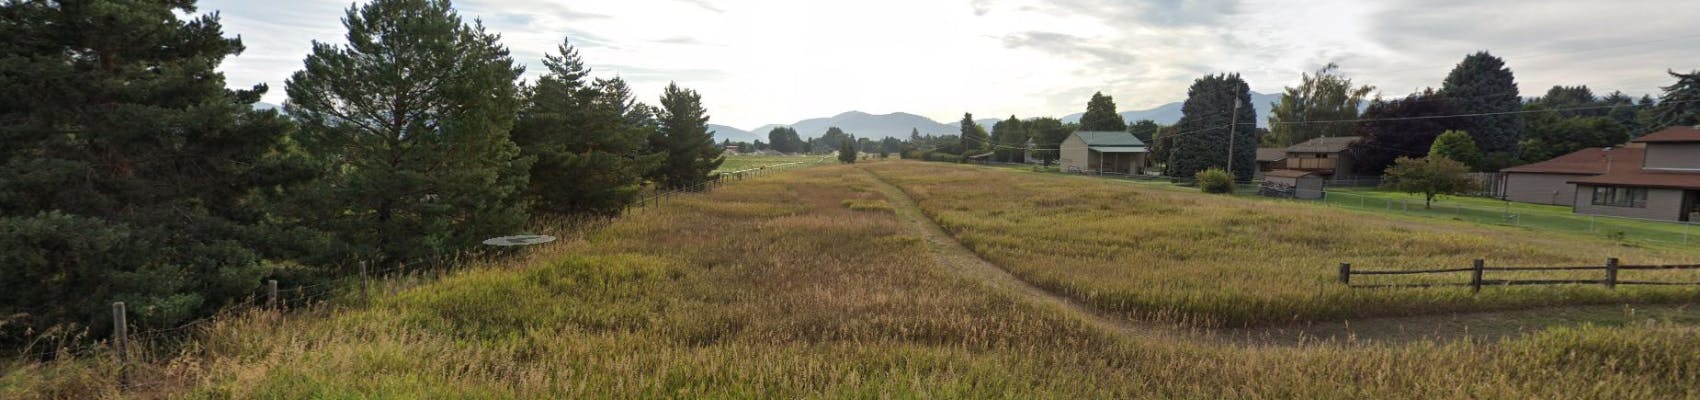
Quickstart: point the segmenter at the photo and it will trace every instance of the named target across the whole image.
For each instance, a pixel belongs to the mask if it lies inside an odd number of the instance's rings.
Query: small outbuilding
[[[1060,164],[1065,172],[1100,173],[1106,174],[1144,175],[1148,150],[1145,144],[1130,133],[1118,131],[1079,131],[1073,133],[1059,145]]]
[[[1259,193],[1264,196],[1313,200],[1323,198],[1326,178],[1315,171],[1295,170],[1276,170],[1266,172]]]

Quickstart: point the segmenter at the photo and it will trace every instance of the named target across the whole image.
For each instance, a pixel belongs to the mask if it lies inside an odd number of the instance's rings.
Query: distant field
[[[1700,259],[1697,248],[1654,249],[1627,247],[1608,241],[1591,241],[1568,235],[1547,235],[1519,228],[1483,226],[1458,222],[1384,218],[1368,214],[1339,212],[1313,203],[1260,201],[1101,180],[982,167],[910,162],[871,165],[867,168],[911,194],[928,214],[975,252],[1029,281],[1104,309],[1142,319],[1227,327],[1576,304],[1691,301],[1700,300],[1700,288],[1621,287],[1614,291],[1595,286],[1495,287],[1473,296],[1461,289],[1354,290],[1337,283],[1338,264],[1346,261],[1362,269],[1422,269],[1467,267],[1478,257],[1496,266],[1600,265],[1610,256],[1635,264],[1692,263]],[[1358,277],[1358,283],[1462,282],[1466,274],[1444,276]],[[1637,279],[1692,282],[1700,279],[1696,273],[1637,272]],[[1595,279],[1596,272],[1539,275],[1546,278]],[[1498,278],[1531,276],[1517,273],[1496,273]]]
[[[1335,196],[1327,203],[1337,206],[1368,211],[1460,220],[1525,228],[1532,232],[1558,231],[1593,236],[1595,240],[1611,240],[1618,239],[1656,244],[1700,246],[1700,226],[1666,222],[1580,215],[1573,212],[1572,207],[1510,202],[1493,199],[1458,196],[1448,196],[1438,200],[1433,209],[1423,209],[1423,198],[1419,195],[1365,188],[1330,188],[1329,192]]]
[[[731,156],[726,156],[724,161],[716,172],[727,172],[753,169],[771,165],[799,162],[815,162],[823,159],[823,156],[798,155],[796,156],[769,156],[747,155],[735,155]]]
[[[1043,266],[1070,271],[1094,249],[1107,258],[1146,245],[1198,263],[1248,258],[1249,250],[1215,251],[1213,245],[1258,246],[1241,232],[1257,221],[1325,213],[1320,209],[1204,218],[1205,227],[1104,231],[1103,226],[1170,213],[1198,217],[1195,207],[1219,207],[1232,199],[1169,197],[1051,177],[1013,179],[970,167],[877,163],[802,169],[737,182],[703,194],[686,195],[589,230],[555,230],[564,239],[518,260],[475,266],[438,280],[390,280],[363,297],[353,290],[323,307],[286,313],[257,312],[227,316],[193,328],[180,346],[144,349],[123,369],[104,356],[45,363],[18,361],[0,364],[0,398],[1203,398],[1597,398],[1630,399],[1680,398],[1700,395],[1700,354],[1692,350],[1700,331],[1679,322],[1650,322],[1643,317],[1617,327],[1561,328],[1501,342],[1450,341],[1381,346],[1327,344],[1263,347],[1215,343],[1189,335],[1135,336],[1096,328],[1069,311],[1036,305],[1010,293],[974,283],[935,262],[932,250],[898,219],[865,167],[902,182],[978,250],[1006,236],[1015,249],[1060,249]],[[1263,291],[1289,281],[1265,268],[1199,268],[1193,274],[1224,279]],[[1106,220],[1071,237],[1015,237],[989,231],[988,226],[1045,229],[1094,219]],[[1105,282],[1126,282],[1154,265],[1128,263],[1101,276]],[[1356,257],[1373,251],[1339,246],[1315,250]],[[1130,245],[1128,240],[1153,235],[1175,238]],[[1420,246],[1451,246],[1417,235]],[[1257,275],[1273,280],[1273,284],[1247,286]],[[1398,251],[1434,252],[1437,247],[1412,247]],[[987,202],[967,204],[968,195],[983,197]],[[990,251],[1005,263],[1014,256]]]

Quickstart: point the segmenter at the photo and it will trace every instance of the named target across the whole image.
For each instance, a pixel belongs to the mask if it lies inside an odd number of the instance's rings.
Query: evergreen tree
[[[1355,135],[1355,127],[1352,123],[1316,122],[1311,121],[1344,121],[1356,119],[1359,113],[1359,108],[1374,88],[1370,86],[1353,87],[1352,80],[1339,74],[1337,65],[1330,63],[1312,75],[1304,74],[1300,86],[1286,88],[1279,101],[1272,105],[1271,113],[1268,117],[1269,133],[1261,142],[1268,147],[1285,147],[1319,137],[1345,137]]]
[[[1685,74],[1670,71],[1666,72],[1678,80],[1670,86],[1663,87],[1663,93],[1653,111],[1651,120],[1652,124],[1646,128],[1649,132],[1660,130],[1666,127],[1684,125],[1693,126],[1700,125],[1700,70]]]
[[[543,64],[550,70],[527,91],[525,103],[511,135],[524,156],[536,160],[531,168],[527,196],[534,209],[542,212],[562,214],[616,215],[637,198],[644,177],[653,166],[652,157],[638,154],[646,147],[648,132],[626,122],[621,112],[619,93],[605,93],[586,78],[589,72],[570,43],[563,43],[558,49],[559,55],[546,55]]]
[[[339,46],[315,42],[304,67],[288,80],[286,110],[302,123],[301,147],[320,160],[324,175],[312,185],[298,190],[303,222],[316,224],[387,262],[410,262],[466,250],[487,237],[515,233],[527,219],[523,197],[529,163],[509,137],[520,102],[516,81],[524,69],[516,65],[496,36],[478,25],[466,25],[446,0],[376,0],[346,13],[347,45]]]
[[[1111,96],[1104,95],[1100,92],[1094,94],[1088,103],[1086,112],[1082,116],[1080,122],[1081,130],[1088,131],[1126,131],[1128,127],[1124,119],[1117,113],[1116,106]]]
[[[1153,140],[1161,126],[1153,120],[1147,119],[1142,119],[1128,126],[1128,132],[1143,142],[1150,144]]]
[[[1435,140],[1428,155],[1430,157],[1442,157],[1462,163],[1467,166],[1480,161],[1480,153],[1472,137],[1466,132],[1454,130],[1442,132]]]
[[[1183,118],[1177,126],[1182,133],[1173,135],[1166,174],[1172,177],[1193,177],[1197,172],[1213,167],[1227,170],[1229,156],[1233,157],[1231,174],[1238,179],[1249,179],[1255,170],[1257,141],[1255,124],[1256,112],[1250,102],[1249,86],[1236,74],[1207,75],[1197,79],[1189,90],[1189,96],[1182,108]]]
[[[830,152],[835,152],[841,145],[843,141],[852,140],[848,134],[840,128],[836,127],[829,127],[827,131],[817,139],[816,150],[823,153]]]
[[[692,188],[713,178],[715,170],[724,162],[723,153],[714,146],[711,133],[706,127],[709,117],[702,104],[700,94],[693,90],[680,88],[676,83],[670,83],[664,91],[660,101],[661,107],[658,118],[661,135],[665,144],[666,154],[662,167],[661,184],[670,188]]]
[[[989,136],[984,129],[974,122],[971,113],[965,113],[963,120],[961,121],[960,142],[960,154],[964,162],[968,156],[977,154],[987,147]]]
[[[1514,75],[1501,59],[1486,52],[1479,52],[1468,56],[1453,69],[1445,79],[1439,94],[1449,102],[1456,106],[1456,111],[1462,114],[1514,113],[1521,110],[1522,102]],[[1480,146],[1484,157],[1483,164],[1494,169],[1510,163],[1518,157],[1518,144],[1522,139],[1524,123],[1522,114],[1500,114],[1496,115],[1482,115],[1464,118],[1459,121],[1460,128],[1470,133]]]
[[[770,146],[776,151],[790,154],[801,153],[805,151],[805,143],[800,137],[794,128],[787,127],[776,127],[769,131]]]
[[[842,163],[848,163],[853,164],[856,160],[858,156],[858,152],[855,145],[856,141],[854,137],[851,137],[846,140],[841,140],[838,148],[837,155],[838,160]]]
[[[1566,118],[1579,117],[1605,116],[1607,109],[1572,110],[1576,108],[1587,108],[1601,105],[1599,100],[1595,96],[1590,88],[1585,85],[1569,86],[1555,85],[1543,96],[1533,100],[1529,103],[1542,105],[1545,109],[1554,110],[1558,114]]]
[[[216,66],[244,49],[240,39],[225,37],[216,14],[194,17],[193,1],[0,1],[0,102],[0,307],[0,348],[25,339],[70,340],[85,327],[96,338],[108,334],[111,301],[126,302],[132,328],[164,328],[211,313],[227,303],[252,294],[262,278],[274,272],[270,244],[290,235],[268,223],[260,191],[300,178],[305,171],[276,156],[286,154],[285,137],[292,126],[274,111],[255,111],[252,107],[268,87],[230,91]],[[66,332],[66,337],[45,337],[53,332]]]

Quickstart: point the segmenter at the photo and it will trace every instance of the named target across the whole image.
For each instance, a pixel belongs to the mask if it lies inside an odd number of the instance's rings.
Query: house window
[[[1648,195],[1646,188],[1608,187],[1594,187],[1592,205],[1619,207],[1646,208]]]

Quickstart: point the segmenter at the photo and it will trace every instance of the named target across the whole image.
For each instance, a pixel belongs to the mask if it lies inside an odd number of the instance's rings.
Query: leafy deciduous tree
[[[1100,92],[1093,95],[1088,104],[1086,112],[1082,116],[1080,122],[1081,130],[1090,131],[1127,131],[1126,121],[1118,113],[1112,97],[1104,95]]]

